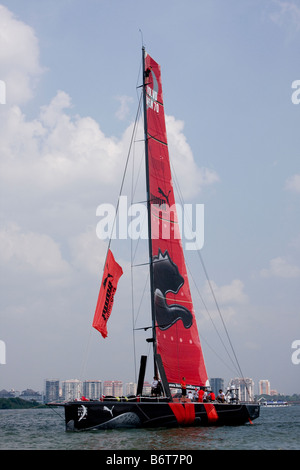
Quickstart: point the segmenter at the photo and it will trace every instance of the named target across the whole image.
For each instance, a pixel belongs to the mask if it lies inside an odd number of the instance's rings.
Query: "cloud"
[[[89,117],[81,117],[77,115],[72,115],[72,105],[70,95],[60,90],[49,104],[41,108],[40,115],[31,121],[26,119],[19,106],[5,107],[0,116],[1,125],[0,132],[2,153],[1,166],[1,179],[4,186],[25,186],[45,192],[61,190],[65,191],[73,187],[77,183],[81,187],[89,185],[89,189],[102,186],[103,193],[113,186],[120,184],[122,174],[129,145],[130,133],[132,125],[127,128],[120,139],[105,136],[96,121]],[[180,176],[181,191],[184,197],[194,197],[205,187],[219,181],[216,173],[210,169],[197,167],[191,150],[182,131],[184,124],[173,117],[167,117],[167,126],[169,138],[169,147],[175,174]]]
[[[228,305],[233,303],[236,304],[243,304],[247,302],[248,298],[244,291],[244,285],[242,281],[238,279],[234,279],[230,284],[222,286],[218,286],[214,281],[210,281],[213,291],[217,300],[220,305]],[[205,295],[211,293],[210,288],[207,281],[204,290]]]
[[[5,6],[0,5],[0,49],[1,79],[6,83],[6,95],[7,103],[14,104],[22,104],[28,101],[33,95],[33,91],[37,82],[44,70],[39,63],[39,48],[37,38],[32,28],[16,18]]]
[[[217,285],[214,281],[210,280],[210,286],[207,280],[201,290],[201,301],[195,293],[194,303],[197,321],[201,335],[206,341],[212,345],[213,349],[218,348],[220,337],[224,339],[220,341],[227,343],[227,335],[224,329],[224,322],[226,325],[226,329],[230,327],[231,334],[235,328],[242,329],[248,320],[247,314],[250,304],[249,298],[245,291],[245,284],[239,279],[234,279],[229,284],[221,285]]]
[[[124,96],[118,96],[114,98],[118,101],[119,101],[120,105],[116,113],[115,113],[117,118],[121,120],[125,120],[128,115],[130,110],[129,103],[131,103],[133,102],[133,98],[132,97],[123,95]]]
[[[70,240],[70,244],[72,259],[72,264],[76,269],[80,269],[84,270],[93,275],[97,276],[102,273],[101,268],[103,266],[106,254],[107,248],[107,243],[101,240],[95,236],[95,228],[93,227],[84,232],[79,234],[75,236]]]
[[[4,185],[17,185],[35,187],[40,191],[51,191],[59,189],[68,189],[78,182],[80,184],[88,184],[108,185],[121,180],[117,177],[121,170],[120,165],[124,142],[109,138],[104,135],[96,121],[89,117],[70,116],[68,112],[71,107],[71,99],[65,92],[59,91],[47,106],[43,106],[39,118],[27,122],[26,117],[18,106],[6,106],[0,117],[1,121],[0,137],[2,144],[1,175]]]
[[[201,309],[203,313],[202,321],[209,320],[214,323],[220,321],[220,311],[222,316],[227,322],[231,321],[231,324],[239,313],[239,306],[248,304],[248,297],[244,290],[244,284],[240,279],[235,279],[230,284],[219,286],[213,281],[210,281],[210,286],[207,280],[202,291],[201,296],[205,304],[205,310],[202,305]],[[218,304],[218,308],[215,302],[214,296]],[[211,288],[212,288],[213,294],[212,296]]]
[[[277,6],[276,11],[271,13],[270,17],[273,22],[281,27],[285,28],[291,32],[292,30],[296,31],[296,32],[300,30],[300,7],[295,2],[286,0],[273,0],[273,5]]]
[[[300,268],[296,266],[289,263],[285,258],[281,257],[276,257],[278,258],[274,258],[270,261],[269,268],[263,269],[260,271],[260,275],[265,278],[277,277],[282,278],[296,278],[300,276]]]
[[[168,144],[171,163],[171,171],[173,171],[173,181],[175,186],[180,177],[180,187],[184,198],[191,198],[197,195],[206,187],[219,181],[219,177],[215,171],[204,167],[200,168],[196,165],[191,148],[190,147],[183,132],[184,124],[182,120],[177,120],[172,116],[166,116],[166,125],[168,140]]]
[[[15,224],[11,223],[6,225],[6,227],[1,229],[0,234],[0,257],[2,269],[9,270],[13,270],[24,275],[29,272],[49,278],[65,278],[70,272],[70,266],[63,258],[58,244],[48,235],[31,232],[24,232]]]
[[[0,39],[5,47],[0,47],[1,78],[7,85],[7,104],[0,107],[0,135],[1,147],[0,180],[2,196],[17,206],[21,197],[23,203],[29,205],[33,199],[36,204],[44,199],[49,204],[49,194],[52,198],[52,205],[63,204],[72,197],[73,206],[87,200],[90,194],[97,194],[99,202],[114,202],[120,184],[131,137],[133,124],[127,127],[120,138],[105,135],[96,121],[89,116],[83,117],[72,112],[72,99],[65,91],[59,90],[49,103],[41,107],[38,115],[32,119],[28,119],[22,110],[22,105],[34,95],[34,84],[43,71],[39,63],[39,45],[33,29],[17,19],[7,8],[0,6]],[[183,132],[183,122],[167,116],[166,121],[168,131],[170,153],[175,174],[180,176],[180,187],[184,198],[194,197],[205,187],[215,183],[218,179],[217,173],[207,168],[199,168],[196,164],[190,147],[187,142]],[[117,97],[121,104],[117,114],[119,119],[125,118],[131,98],[127,96]],[[4,208],[4,212],[12,209]]]
[[[285,185],[285,189],[286,189],[293,192],[300,193],[300,174],[295,174],[287,179]]]

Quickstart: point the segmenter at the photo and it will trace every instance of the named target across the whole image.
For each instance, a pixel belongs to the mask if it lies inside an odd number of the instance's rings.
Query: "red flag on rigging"
[[[114,297],[119,279],[123,273],[121,266],[116,262],[112,253],[109,249],[108,252],[105,266],[101,285],[97,303],[92,326],[100,332],[104,338],[107,337],[107,322],[111,313]]]

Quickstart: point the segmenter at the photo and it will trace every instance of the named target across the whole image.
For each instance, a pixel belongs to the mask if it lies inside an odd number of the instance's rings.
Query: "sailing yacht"
[[[209,386],[209,382],[200,341],[190,289],[176,210],[169,155],[166,129],[160,65],[142,47],[143,79],[142,91],[144,115],[145,157],[148,227],[148,241],[149,257],[152,337],[146,340],[153,345],[154,370],[152,375],[160,377],[163,391],[162,396],[142,396],[147,360],[147,356],[141,356],[137,392],[135,396],[116,398],[99,398],[99,400],[83,400],[64,402],[66,429],[76,431],[125,427],[156,427],[240,425],[251,422],[259,416],[259,404],[251,402],[245,403],[238,401],[228,403],[195,401],[186,397],[184,401],[174,397],[173,391],[181,388],[181,383],[184,376],[187,390],[203,390]],[[93,321],[93,327],[97,329],[105,339],[107,335],[107,322],[110,316],[114,301],[118,283],[123,271],[109,247],[107,253],[100,290]],[[162,232],[167,228],[169,236],[162,236]]]

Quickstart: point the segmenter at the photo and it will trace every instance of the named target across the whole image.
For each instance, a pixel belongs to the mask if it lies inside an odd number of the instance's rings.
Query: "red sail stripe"
[[[207,414],[208,420],[211,423],[216,422],[218,419],[218,415],[214,405],[209,403],[204,403],[204,406]]]
[[[195,419],[195,408],[193,403],[188,403],[184,404],[178,403],[169,403],[169,405],[173,412],[177,420],[178,424],[189,425],[194,423]]]

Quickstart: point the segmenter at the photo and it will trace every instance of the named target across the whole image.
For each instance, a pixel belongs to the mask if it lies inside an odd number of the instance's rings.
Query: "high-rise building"
[[[59,399],[59,380],[57,379],[46,379],[45,384],[45,401],[46,403],[53,402],[57,402]]]
[[[142,390],[143,395],[150,395],[151,393],[151,384],[147,381],[145,381],[143,385],[143,392]]]
[[[113,390],[113,381],[104,381],[103,384],[103,395],[108,396],[112,396],[114,395]]]
[[[117,397],[122,396],[123,396],[123,383],[124,382],[115,380],[114,382],[113,380],[113,395]]]
[[[231,380],[229,385],[234,387],[239,390],[238,391],[238,395],[240,400],[243,401],[253,401],[254,399],[254,381],[250,378],[235,378]]]
[[[103,394],[106,396],[123,396],[123,382],[121,381],[116,380],[112,381],[104,381],[103,384]]]
[[[210,378],[209,380],[212,391],[215,393],[216,397],[218,393],[221,388],[224,392],[224,379],[222,378]]]
[[[260,380],[258,384],[259,389],[258,394],[260,395],[265,394],[270,395],[271,390],[270,389],[270,384],[269,380],[263,379],[265,380]]]
[[[71,379],[62,382],[62,397],[64,401],[79,400],[82,395],[82,383],[80,380],[76,379]]]
[[[102,382],[99,380],[87,380],[83,382],[83,396],[89,399],[98,399],[101,397],[102,391]]]
[[[126,383],[126,396],[132,395],[136,395],[137,388],[137,384],[132,382],[128,383]]]

